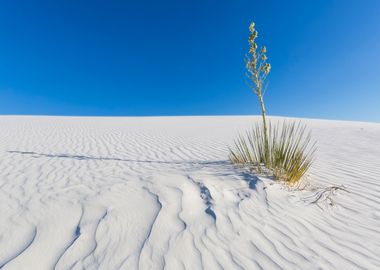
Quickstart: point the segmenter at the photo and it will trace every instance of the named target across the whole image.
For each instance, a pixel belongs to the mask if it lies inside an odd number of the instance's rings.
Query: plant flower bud
[[[255,24],[256,23],[252,22],[249,27],[250,32],[253,33],[255,30]]]

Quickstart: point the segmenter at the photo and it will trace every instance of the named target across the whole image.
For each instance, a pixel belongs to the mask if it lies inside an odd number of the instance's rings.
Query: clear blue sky
[[[259,34],[258,43],[267,45],[269,60],[272,66],[266,98],[268,114],[303,117],[373,121],[380,122],[380,1],[375,0],[263,1],[220,1],[214,0],[188,1],[102,1],[56,0],[52,1],[14,0],[1,0],[0,5],[0,114],[97,115],[203,115],[260,114],[255,95],[245,85],[244,68],[244,55],[247,50],[248,25],[251,20],[255,20]]]

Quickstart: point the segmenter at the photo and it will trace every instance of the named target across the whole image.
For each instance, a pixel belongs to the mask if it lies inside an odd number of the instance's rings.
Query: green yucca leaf
[[[309,169],[314,159],[314,154],[316,149],[315,144],[311,142],[311,138],[310,133],[306,131],[306,126],[298,122],[288,122],[284,121],[281,125],[278,123],[269,123],[268,128],[268,147],[265,146],[265,136],[262,124],[257,124],[250,130],[246,132],[245,136],[240,134],[234,144],[234,148],[229,148],[230,154],[230,159],[233,163],[248,166],[255,169],[261,174],[263,165],[266,171],[273,175],[276,179],[285,181],[291,184],[295,183],[301,179]]]

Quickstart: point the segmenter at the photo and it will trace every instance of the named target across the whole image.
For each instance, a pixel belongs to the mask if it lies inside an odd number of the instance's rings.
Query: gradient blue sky
[[[251,20],[255,20],[259,34],[258,42],[267,46],[269,60],[272,66],[266,98],[268,114],[302,117],[374,121],[380,122],[380,0],[261,1],[218,1],[214,0],[190,1],[76,1],[68,0],[40,1],[1,0],[0,5],[0,114],[97,115],[204,115],[259,114],[260,110],[255,97],[245,84],[244,69],[244,55],[247,50],[248,25]]]

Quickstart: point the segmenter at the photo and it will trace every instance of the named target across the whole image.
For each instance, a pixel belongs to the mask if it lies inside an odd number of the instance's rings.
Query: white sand
[[[96,118],[1,116],[0,121],[0,268],[7,269],[255,269],[380,269],[380,124],[314,120],[306,120],[318,142],[317,159],[310,173],[311,184],[319,186],[345,185],[349,192],[339,191],[333,198],[335,206],[311,204],[313,191],[288,191],[280,184],[261,177],[259,179],[233,167],[227,161],[227,146],[239,130],[245,130],[259,117],[179,117],[157,118]]]

